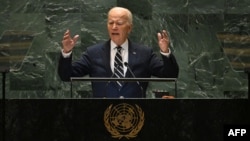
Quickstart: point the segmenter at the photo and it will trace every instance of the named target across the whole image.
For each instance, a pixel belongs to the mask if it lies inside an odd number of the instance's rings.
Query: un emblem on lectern
[[[111,134],[113,138],[117,138],[122,139],[120,138],[124,137],[128,139],[136,137],[139,131],[140,131],[144,124],[144,113],[141,108],[137,105],[133,106],[125,103],[123,103],[113,106],[113,104],[112,104],[105,110],[104,115],[104,124],[106,128]]]

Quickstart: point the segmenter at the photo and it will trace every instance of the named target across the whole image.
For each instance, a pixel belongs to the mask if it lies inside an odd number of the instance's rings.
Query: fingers
[[[169,51],[169,47],[168,49],[169,45],[169,41],[170,43],[167,32],[166,30],[162,30],[162,31],[157,33],[159,47],[160,47],[161,52],[168,53]]]
[[[162,32],[158,32],[157,34],[158,40],[159,40],[163,39],[168,40],[168,35],[166,30],[162,30]]]
[[[162,34],[162,38],[168,38],[168,35],[165,29],[164,31],[163,29]]]
[[[76,43],[79,37],[79,35],[75,35],[73,38],[74,43]]]
[[[71,31],[67,30],[66,31],[64,34],[62,42],[63,50],[63,52],[67,53],[71,51],[75,45],[79,37],[79,35],[75,35],[72,39],[70,33],[70,32]]]
[[[70,31],[67,29],[65,33],[64,32],[63,41],[68,40],[73,40],[74,43],[77,42],[77,41],[79,37],[79,35],[76,35],[72,38],[71,39]]]
[[[64,32],[63,40],[68,39],[66,38],[70,38],[70,31],[69,30],[66,30],[65,34]]]
[[[162,30],[162,32],[159,32],[158,35],[159,37],[159,33],[161,35],[161,39],[165,39],[163,38],[167,39],[168,37],[167,31],[166,30]]]
[[[67,29],[64,34],[65,36],[65,34],[69,34],[70,30],[69,32],[69,29]]]
[[[161,33],[157,33],[158,41],[162,39],[162,37]]]

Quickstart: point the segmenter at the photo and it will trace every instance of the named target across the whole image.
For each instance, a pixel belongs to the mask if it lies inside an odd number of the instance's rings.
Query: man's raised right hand
[[[71,52],[75,45],[79,37],[79,35],[75,35],[72,39],[70,33],[70,32],[68,29],[64,34],[62,42],[63,47],[63,51],[64,53],[68,53]]]

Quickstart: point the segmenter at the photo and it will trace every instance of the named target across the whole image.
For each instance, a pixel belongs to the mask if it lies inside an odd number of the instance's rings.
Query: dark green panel
[[[57,72],[57,61],[61,48],[61,42],[63,34],[69,28],[72,35],[79,34],[80,38],[74,50],[74,59],[77,59],[84,50],[89,46],[109,39],[107,32],[106,25],[107,11],[114,6],[121,6],[129,8],[134,15],[134,29],[130,36],[131,41],[142,43],[151,47],[159,54],[159,49],[157,43],[157,32],[165,28],[168,32],[171,40],[171,50],[175,55],[180,67],[180,73],[178,81],[178,92],[180,97],[191,98],[195,97],[202,98],[240,98],[245,98],[248,90],[247,79],[247,75],[243,72],[244,68],[249,67],[248,51],[249,25],[249,0],[243,0],[239,1],[235,0],[203,0],[199,1],[191,0],[141,0],[137,1],[125,0],[111,0],[107,1],[99,0],[26,0],[4,0],[0,6],[0,34],[2,35],[6,30],[25,31],[29,31],[35,33],[29,50],[24,59],[21,70],[17,72],[12,72],[7,75],[7,98],[67,98],[70,94],[69,89],[70,85],[58,79]],[[92,94],[89,90],[89,83],[83,85],[79,84],[76,94],[78,98]],[[163,85],[159,84],[161,90],[173,87],[170,85]],[[157,83],[151,83],[149,91],[156,89]],[[228,39],[232,40],[232,42],[224,42]],[[15,53],[22,53],[22,51],[12,52]],[[5,52],[0,52],[2,56]]]
[[[226,0],[198,0],[200,1],[194,0],[188,0],[189,4],[189,8],[188,12],[191,14],[220,14],[224,12],[225,1],[228,1]]]
[[[152,0],[137,0],[136,3],[137,3],[136,5],[134,1],[121,0],[118,0],[117,2],[117,6],[124,7],[128,9],[135,15],[142,19],[147,20],[153,19],[152,18]]]
[[[225,13],[230,14],[249,14],[250,12],[249,5],[250,7],[250,1],[248,0],[239,0],[241,1],[233,0],[226,0],[225,5]]]
[[[186,14],[188,13],[189,1],[190,0],[152,0],[153,9],[153,13],[156,14],[166,13],[169,14]]]

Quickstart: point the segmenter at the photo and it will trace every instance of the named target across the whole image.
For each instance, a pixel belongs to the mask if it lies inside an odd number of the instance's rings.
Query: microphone
[[[133,73],[129,66],[127,62],[124,62],[124,64],[127,68],[129,72],[130,72],[134,79],[135,78],[136,78],[135,74]],[[143,88],[139,82],[140,81],[136,81],[141,90],[142,99],[144,97],[143,94]]]
[[[115,72],[117,68],[115,67],[114,66],[114,71],[111,76],[110,78],[113,78],[115,76]],[[112,82],[110,81],[108,81],[105,86],[105,88]]]
[[[107,88],[112,81],[111,80],[105,83],[107,84],[104,86],[105,94],[105,99],[107,96],[107,91],[106,93]],[[117,69],[116,66],[117,68],[117,64],[114,68],[114,72],[112,72],[112,76],[111,74],[110,78],[114,78],[116,69]]]

